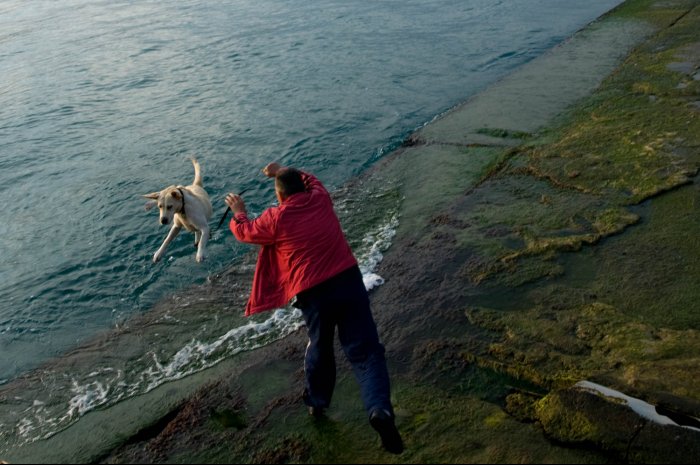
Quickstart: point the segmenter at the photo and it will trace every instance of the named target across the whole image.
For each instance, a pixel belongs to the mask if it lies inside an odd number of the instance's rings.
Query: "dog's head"
[[[174,215],[181,212],[183,207],[183,199],[181,190],[175,186],[171,186],[161,191],[150,193],[142,196],[151,200],[145,205],[146,210],[150,210],[156,205],[159,209],[160,214],[159,219],[160,224],[165,225],[172,223]]]

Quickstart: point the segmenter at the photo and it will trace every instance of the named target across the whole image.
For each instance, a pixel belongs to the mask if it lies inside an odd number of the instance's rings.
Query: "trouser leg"
[[[361,395],[365,409],[369,413],[378,408],[386,410],[393,414],[390,398],[390,385],[384,352],[384,346],[377,340],[350,337],[346,338],[341,336],[341,343],[348,359],[352,365],[353,371],[361,389]],[[365,331],[371,331],[370,326],[365,326]]]
[[[360,386],[363,403],[368,414],[377,409],[383,409],[393,414],[390,398],[390,382],[386,363],[384,346],[380,343],[375,323],[371,313],[369,299],[359,270],[351,285],[347,286],[348,292],[344,311],[340,312],[338,322],[338,329],[340,342],[347,357],[352,366],[355,376]]]
[[[304,401],[306,405],[319,408],[327,408],[330,404],[336,380],[336,370],[333,345],[334,341],[335,324],[330,316],[323,312],[317,302],[310,302],[301,309],[306,323],[309,340],[305,355],[305,378]]]

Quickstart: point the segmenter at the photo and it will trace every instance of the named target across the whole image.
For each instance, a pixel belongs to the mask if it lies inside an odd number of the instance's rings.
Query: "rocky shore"
[[[378,271],[387,282],[372,292],[372,304],[389,360],[398,425],[407,449],[399,457],[385,453],[367,422],[350,369],[339,356],[337,391],[327,419],[310,419],[300,401],[303,372],[304,330],[189,379],[187,397],[175,395],[155,408],[147,395],[112,407],[109,415],[118,419],[120,411],[149,410],[153,424],[114,438],[112,443],[88,447],[71,461],[123,463],[694,463],[700,462],[700,187],[696,180],[700,166],[700,6],[696,0],[629,0],[559,46],[423,128],[345,190],[360,196],[382,191],[402,200],[400,224]],[[60,433],[44,443],[46,461],[63,460]],[[107,415],[97,411],[79,425],[88,435]],[[226,286],[233,277],[224,275],[214,286]]]

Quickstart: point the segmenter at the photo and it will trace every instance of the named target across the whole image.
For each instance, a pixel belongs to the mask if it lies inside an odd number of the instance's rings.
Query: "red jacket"
[[[345,238],[328,192],[316,177],[302,172],[302,177],[307,191],[291,195],[278,206],[269,208],[251,222],[245,213],[237,213],[230,223],[230,229],[236,238],[242,242],[262,245],[258,257],[251,294],[245,310],[246,316],[286,305],[295,295],[320,283],[357,264],[356,260]]]

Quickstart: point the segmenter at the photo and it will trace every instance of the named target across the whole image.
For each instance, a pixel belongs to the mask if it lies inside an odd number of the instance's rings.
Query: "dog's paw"
[[[201,263],[206,260],[206,255],[202,254],[197,254],[196,257],[196,261],[199,263]]]
[[[152,263],[157,263],[161,260],[162,256],[162,255],[157,252],[153,255],[152,261],[154,262]]]

